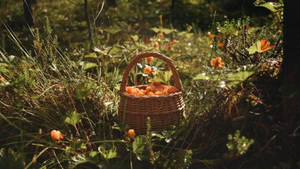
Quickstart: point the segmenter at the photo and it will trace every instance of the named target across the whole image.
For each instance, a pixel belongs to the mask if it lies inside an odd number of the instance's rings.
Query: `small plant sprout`
[[[250,146],[254,143],[254,139],[249,139],[244,136],[242,136],[241,137],[239,129],[238,131],[237,129],[234,135],[230,134],[228,136],[228,143],[226,145],[229,151],[236,153],[240,155],[242,155],[246,153]]]

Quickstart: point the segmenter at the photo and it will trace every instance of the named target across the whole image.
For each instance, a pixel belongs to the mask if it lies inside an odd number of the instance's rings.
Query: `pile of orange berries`
[[[144,88],[130,87],[126,87],[126,90],[127,94],[135,96],[152,96],[156,95],[160,96],[163,95],[167,95],[178,92],[179,91],[176,87],[167,85],[164,85],[159,82],[152,82]]]

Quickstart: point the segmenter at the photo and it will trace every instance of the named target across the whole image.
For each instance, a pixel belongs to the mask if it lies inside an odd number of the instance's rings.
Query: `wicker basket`
[[[184,114],[184,104],[182,92],[182,85],[178,73],[175,68],[173,64],[171,59],[161,54],[157,53],[150,52],[137,55],[130,63],[127,67],[123,75],[120,91],[120,98],[118,118],[123,123],[128,124],[129,127],[135,129],[137,134],[145,134],[147,127],[147,117],[150,117],[151,121],[151,131],[159,131],[167,128],[171,125],[176,125],[183,116]],[[179,91],[175,93],[169,95],[157,96],[138,96],[128,95],[126,92],[126,85],[127,87],[129,73],[133,66],[135,66],[139,60],[151,56],[163,60],[171,70],[173,74],[174,85]],[[146,86],[134,86],[139,88],[143,88]]]

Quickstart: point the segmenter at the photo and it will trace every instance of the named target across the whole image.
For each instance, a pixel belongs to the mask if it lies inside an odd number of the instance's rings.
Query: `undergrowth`
[[[27,49],[11,28],[6,26],[11,42],[15,44],[17,51],[14,55],[1,50],[0,67],[0,123],[1,127],[0,150],[0,168],[136,168],[168,168],[172,169],[201,168],[298,168],[296,137],[286,135],[280,120],[281,108],[279,75],[282,59],[282,34],[277,30],[281,30],[281,17],[278,11],[272,11],[274,19],[272,24],[261,27],[253,27],[250,18],[244,18],[222,22],[214,22],[210,32],[205,33],[191,26],[187,26],[185,30],[166,28],[161,24],[150,28],[152,35],[147,37],[134,32],[126,35],[122,41],[116,39],[117,33],[112,30],[106,30],[107,34],[102,37],[108,43],[98,42],[92,50],[79,49],[60,49],[59,38],[55,34],[55,30],[47,18],[43,26],[30,29],[32,41],[31,49]],[[147,51],[158,51],[171,58],[179,73],[184,89],[185,111],[188,117],[181,120],[179,124],[162,131],[152,131],[149,121],[146,135],[130,136],[127,132],[129,127],[117,121],[120,86],[123,72],[133,57]],[[162,61],[155,60],[152,66],[158,73],[151,77],[142,71],[148,63],[144,59],[130,72],[129,84],[146,83],[152,78],[164,82],[171,80]],[[50,133],[53,130],[58,130],[63,134],[63,139],[51,140]]]

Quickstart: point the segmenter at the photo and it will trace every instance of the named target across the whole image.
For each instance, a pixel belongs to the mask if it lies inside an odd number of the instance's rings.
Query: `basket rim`
[[[119,91],[120,96],[128,97],[129,98],[140,99],[155,98],[165,98],[177,96],[184,94],[182,93],[184,92],[180,91],[166,95],[155,95],[149,96],[145,95],[143,96],[139,96],[131,95],[126,92],[123,92]]]

